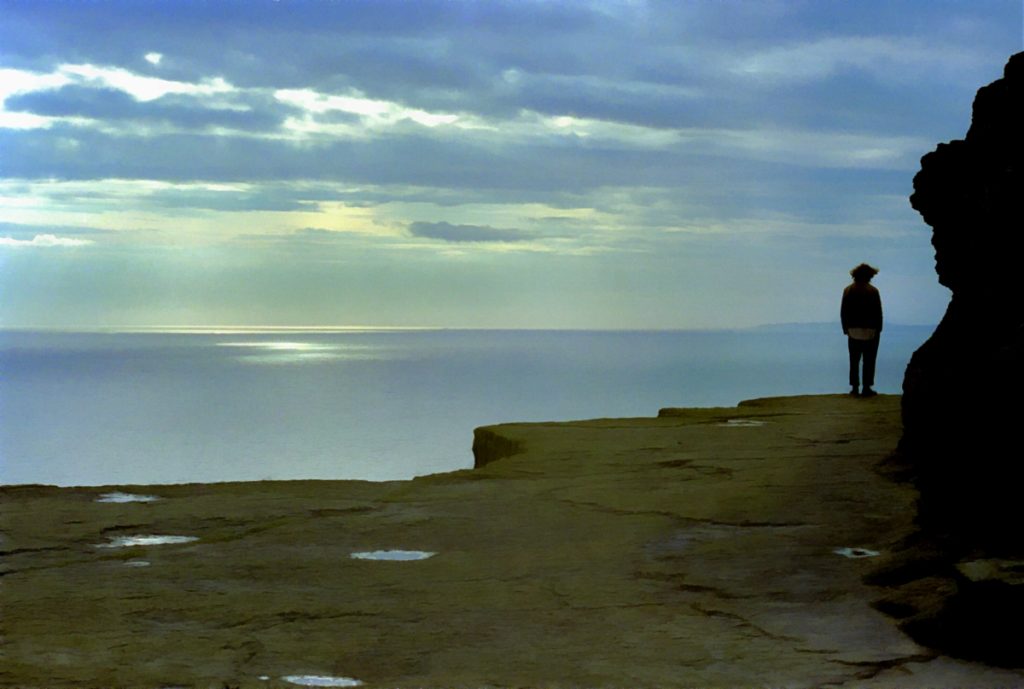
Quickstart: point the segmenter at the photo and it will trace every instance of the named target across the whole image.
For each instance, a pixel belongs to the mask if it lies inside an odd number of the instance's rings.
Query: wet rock
[[[95,502],[106,503],[147,503],[154,502],[160,499],[158,496],[120,492],[113,492],[100,495]]]
[[[865,548],[855,547],[843,547],[833,550],[833,553],[850,559],[858,559],[876,557],[881,554],[877,551]]]

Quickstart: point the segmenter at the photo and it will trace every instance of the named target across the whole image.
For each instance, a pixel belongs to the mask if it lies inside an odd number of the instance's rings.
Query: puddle
[[[407,550],[378,550],[352,553],[350,557],[354,559],[388,561],[408,561],[423,560],[435,556],[435,552]]]
[[[99,544],[93,547],[102,548],[115,548],[170,544],[179,544],[198,541],[198,537],[185,536],[163,535],[135,535],[127,536],[109,537],[110,542],[106,544]]]
[[[364,683],[355,679],[344,677],[338,677],[311,675],[293,675],[280,678],[284,681],[289,683],[303,686],[322,687],[355,687],[360,686]]]
[[[151,565],[150,561],[142,560],[129,560],[124,562],[124,565],[130,567],[147,567]]]
[[[851,559],[857,559],[880,556],[880,552],[864,548],[844,547],[833,550],[833,553]]]
[[[95,501],[102,503],[145,503],[154,502],[162,499],[157,496],[149,495],[133,494],[121,492],[113,492],[100,495]]]
[[[757,427],[766,425],[767,422],[753,419],[730,419],[722,423],[717,424],[718,426],[725,427]]]

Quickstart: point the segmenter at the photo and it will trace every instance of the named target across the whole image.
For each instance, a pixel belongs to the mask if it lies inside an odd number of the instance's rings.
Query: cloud
[[[764,265],[757,252],[784,236],[797,236],[779,271],[803,276],[808,260],[795,246],[820,246],[823,255],[853,226],[893,233],[917,231],[922,223],[904,201],[917,159],[937,142],[963,134],[976,87],[995,78],[1020,42],[1020,0],[978,0],[967,3],[722,1],[606,0],[572,3],[537,0],[352,0],[334,3],[107,1],[103,2],[5,2],[0,36],[0,208],[23,229],[0,226],[3,247],[57,245],[68,238],[93,239],[104,251],[5,250],[6,281],[18,285],[11,266],[72,264],[81,279],[57,296],[86,296],[88,284],[123,279],[118,258],[157,244],[170,246],[165,283],[183,288],[197,279],[209,280],[208,304],[236,289],[239,313],[262,319],[265,302],[227,275],[264,290],[253,269],[230,273],[242,255],[279,274],[295,300],[277,302],[283,314],[341,282],[372,285],[370,317],[379,312],[439,322],[476,322],[469,309],[447,321],[434,310],[447,256],[460,255],[474,285],[546,266],[555,282],[565,276],[565,301],[607,300],[664,260],[664,279],[655,291],[669,301],[686,292],[693,272],[676,266],[698,246],[710,247],[698,267],[728,280],[728,266]],[[139,287],[153,283],[149,261],[126,261],[136,283],[121,282],[127,304],[138,304]],[[319,315],[344,320],[360,316],[334,306],[347,303],[342,289]],[[408,291],[392,292],[393,305],[375,294],[393,276],[408,279]],[[312,284],[288,262],[323,265],[323,279]],[[116,242],[66,229],[75,224],[104,226]],[[562,254],[607,251],[589,261],[558,262]],[[545,323],[550,304],[539,298],[531,307]],[[708,303],[727,315],[731,305],[709,296]],[[730,253],[749,247],[749,260],[736,261]],[[522,290],[510,281],[498,301]],[[495,265],[531,267],[527,271],[492,270]],[[607,280],[607,269],[621,272],[621,282]],[[112,290],[99,290],[96,309]],[[531,322],[509,311],[510,322]]]
[[[102,125],[110,123],[120,127],[126,121],[161,123],[184,130],[200,130],[208,128],[219,128],[241,130],[276,130],[291,109],[268,98],[262,99],[257,96],[243,97],[241,93],[212,100],[207,96],[166,94],[154,99],[139,99],[124,90],[107,86],[71,84],[59,88],[18,93],[7,97],[4,107],[8,116],[15,113],[34,118],[43,127],[59,118],[73,118],[77,127],[89,126],[81,119],[93,120]]]
[[[22,248],[29,247],[42,247],[46,248],[57,247],[76,247],[89,245],[95,243],[91,240],[77,238],[61,237],[51,234],[39,234],[28,240],[9,237],[0,237],[0,247]]]
[[[205,209],[219,211],[243,211],[247,212],[266,211],[284,212],[295,211],[318,212],[318,201],[309,199],[300,191],[294,192],[269,186],[250,190],[218,189],[198,189],[187,186],[183,188],[169,188],[156,191],[141,200],[144,204],[167,208]]]
[[[8,237],[17,239],[25,237],[33,237],[40,234],[55,235],[93,235],[108,234],[108,230],[90,226],[72,225],[57,225],[53,224],[43,225],[36,225],[4,221],[0,221],[0,232]],[[5,193],[5,185],[0,184],[0,198]]]
[[[66,211],[81,213],[87,209],[90,214],[110,214],[98,222],[138,211],[166,215],[169,210],[190,212],[197,210],[234,213],[241,212],[319,212],[321,202],[343,197],[343,193],[328,187],[279,183],[259,184],[237,183],[172,183],[150,180],[106,179],[75,181],[50,179],[34,181],[0,181],[0,205],[7,204],[8,217],[31,212],[49,215]],[[29,224],[0,221],[0,233],[21,236],[45,233],[63,235],[105,231],[94,227],[73,224],[72,215],[62,221],[20,219]]]
[[[516,229],[506,229],[475,225],[454,225],[447,222],[428,222],[418,221],[409,224],[408,231],[416,237],[442,240],[448,242],[464,243],[487,242],[516,242],[529,240],[534,238],[532,234]]]
[[[765,79],[771,82],[802,82],[829,78],[844,70],[856,69],[867,71],[884,80],[913,81],[931,72],[953,75],[959,71],[977,67],[981,61],[978,53],[936,50],[934,44],[904,37],[864,36],[836,36],[771,48],[739,58],[733,65],[731,71],[735,74]]]
[[[69,76],[73,80],[124,91],[139,101],[155,100],[170,94],[195,95],[209,95],[230,93],[236,89],[221,77],[207,78],[197,83],[192,83],[140,75],[124,68],[86,64],[63,64],[58,73]]]

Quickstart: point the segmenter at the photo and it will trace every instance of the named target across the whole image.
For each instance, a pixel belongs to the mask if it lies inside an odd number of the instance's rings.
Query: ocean
[[[389,480],[472,467],[472,429],[494,423],[656,415],[659,408],[674,406],[733,406],[741,400],[766,396],[847,392],[846,341],[836,323],[712,331],[549,331],[353,329],[345,330],[223,330],[120,332],[0,331],[0,483],[71,485],[151,484],[277,479],[344,479]],[[899,393],[906,361],[934,328],[923,326],[887,326],[880,348],[876,390]]]

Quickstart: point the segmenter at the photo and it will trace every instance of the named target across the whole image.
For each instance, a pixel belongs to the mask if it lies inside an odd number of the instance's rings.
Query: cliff
[[[972,123],[964,139],[942,144],[922,158],[910,202],[931,228],[938,280],[953,292],[947,311],[932,337],[913,355],[905,374],[902,410],[904,429],[896,468],[913,479],[920,492],[919,533],[906,547],[907,566],[883,579],[907,587],[935,576],[949,580],[959,575],[957,585],[948,587],[945,603],[934,616],[904,625],[916,638],[960,654],[1009,665],[1024,665],[1024,636],[1019,623],[1024,604],[1020,570],[1024,557],[1024,540],[1019,509],[1019,492],[1024,473],[1018,454],[1019,395],[1024,386],[1024,302],[1019,297],[1019,263],[1024,243],[1021,221],[1024,192],[1024,52],[1011,57],[1001,78],[979,90],[974,102]],[[984,568],[966,566],[971,561],[989,561]]]
[[[96,502],[116,488],[0,487],[3,661],[0,687],[286,687],[288,678],[356,679],[368,687],[461,687],[930,686],[1023,686],[1024,674],[952,658],[909,639],[878,609],[926,614],[931,598],[863,583],[867,573],[900,565],[895,551],[913,532],[914,488],[882,478],[873,468],[893,449],[901,432],[898,397],[857,400],[839,395],[756,400],[735,408],[664,410],[659,417],[493,426],[477,431],[478,469],[393,483],[303,482],[117,487],[118,492],[151,495],[150,502]],[[379,561],[351,557],[391,548],[417,560]],[[138,536],[182,536],[163,545]]]

